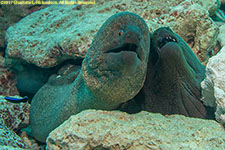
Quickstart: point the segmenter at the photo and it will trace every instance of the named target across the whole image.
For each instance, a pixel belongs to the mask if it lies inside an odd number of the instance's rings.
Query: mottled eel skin
[[[200,100],[201,94],[200,89],[201,91],[200,82],[205,78],[205,68],[200,62],[186,43],[182,38],[168,28],[167,27],[163,27],[158,29],[152,34],[151,39],[152,40],[147,73],[147,77],[143,88],[136,98],[137,102],[141,103],[144,110],[165,114],[182,114],[186,116],[196,117],[201,118],[208,118],[210,116],[205,107]]]
[[[78,73],[70,71],[67,83],[60,79],[66,79],[65,74],[58,75],[53,75],[49,80],[35,95],[32,101],[31,106],[30,118],[32,133],[37,140],[44,142],[50,132],[61,124],[72,115],[76,114],[85,109],[97,109],[112,110],[118,107],[122,103],[127,101],[134,97],[140,90],[143,86],[146,74],[148,58],[150,49],[150,34],[146,24],[142,18],[135,14],[127,12],[122,12],[114,15],[107,20],[99,30],[92,43],[82,63],[81,69]]]

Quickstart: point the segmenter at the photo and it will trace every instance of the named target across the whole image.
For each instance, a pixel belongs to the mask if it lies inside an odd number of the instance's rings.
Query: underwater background
[[[53,149],[69,149],[76,150],[83,149],[87,150],[92,149],[129,150],[140,149],[225,149],[225,57],[225,0],[219,0],[102,0],[68,0],[42,1],[22,0],[12,1],[0,0],[0,7],[0,149]],[[193,106],[200,112],[206,111],[207,117],[200,117],[192,110]],[[175,88],[169,83],[173,80],[179,80],[183,86]],[[178,113],[174,109],[183,106],[188,110],[187,114],[182,112]],[[164,49],[172,51],[167,53],[165,61],[160,62]],[[179,95],[183,90],[191,92],[186,99]],[[190,104],[186,102],[178,103],[193,98],[200,102]],[[157,103],[147,101],[156,96]],[[170,98],[176,100],[172,102],[160,102]],[[173,54],[173,50],[181,50],[181,53]],[[184,62],[186,67],[176,67]],[[163,63],[171,67],[163,69]],[[175,79],[174,77],[178,74],[184,75]],[[167,59],[171,53],[172,59]],[[173,45],[167,48],[168,43]],[[119,12],[132,12],[127,14]],[[163,33],[157,32],[162,29]],[[184,70],[188,70],[186,74]]]

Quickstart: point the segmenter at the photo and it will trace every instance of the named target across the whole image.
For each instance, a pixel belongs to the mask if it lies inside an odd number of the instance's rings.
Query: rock
[[[17,131],[18,130],[25,126],[28,126],[29,122],[30,114],[30,104],[26,103],[17,103],[19,104],[9,102],[4,99],[4,98],[5,97],[0,95],[0,110],[1,118],[4,120],[5,124],[9,129]],[[17,96],[17,98],[22,98],[18,96]]]
[[[218,40],[220,44],[221,47],[224,47],[225,45],[225,24],[224,24],[220,26],[219,31]]]
[[[205,120],[193,118],[189,118],[181,115],[164,116],[160,114],[149,113],[144,111],[136,114],[130,115],[126,113],[117,111],[87,110],[71,117],[61,125],[50,133],[47,139],[47,150],[74,149],[79,150],[102,149],[116,150],[121,149],[166,149],[170,150],[177,149],[207,149],[220,150],[225,148],[225,132],[223,127],[215,121],[211,120]]]
[[[33,150],[41,150],[41,147],[38,145],[36,140],[32,139],[31,140],[31,136],[30,138],[25,131],[23,131],[20,136],[26,145],[27,145]]]
[[[218,26],[214,23],[210,17],[208,8],[207,10],[201,5],[192,1],[185,1],[180,4],[172,8],[170,12],[168,14],[162,15],[157,19],[160,24],[164,26],[169,26],[179,35],[185,40],[199,58],[201,62],[206,63],[215,46],[216,46],[217,38],[219,31]],[[203,3],[207,4],[209,3],[202,2],[203,5]],[[214,9],[216,8],[218,7],[214,7]]]
[[[118,0],[112,1],[108,1],[98,0],[95,5],[70,5],[68,6],[54,5],[33,13],[29,15],[16,24],[10,27],[7,31],[6,38],[8,42],[7,49],[7,60],[8,64],[18,63],[18,58],[23,61],[42,67],[52,67],[60,63],[65,60],[70,59],[84,58],[90,44],[94,36],[104,21],[110,16],[118,12],[127,11],[135,13],[141,16],[147,23],[151,32],[161,26],[169,26],[191,45],[193,45],[194,52],[199,54],[202,61],[207,61],[207,53],[211,51],[215,46],[215,42],[218,32],[218,27],[213,22],[209,16],[213,15],[220,5],[220,3],[216,0],[180,0],[166,1],[162,0],[154,1],[150,1],[143,3],[143,0],[127,0],[126,3]]]
[[[0,116],[0,149],[3,150],[14,150],[14,149],[16,150],[29,149],[29,148],[17,134],[16,136],[16,133],[10,129],[5,125],[4,121]]]
[[[14,74],[10,71],[5,68],[4,65],[4,60],[5,60],[1,55],[0,58],[0,95],[10,96],[15,95],[19,95],[19,94],[16,87],[16,82]]]
[[[225,47],[223,47],[217,55],[210,58],[206,68],[206,77],[202,82],[201,84],[202,88],[202,99],[205,105],[209,106],[214,107],[216,112],[215,113],[216,120],[225,125],[225,69],[224,71],[225,65]]]
[[[5,47],[6,44],[5,39],[5,33],[8,27],[19,21],[19,20],[33,12],[45,7],[46,6],[40,5],[1,5],[0,10],[0,22],[1,26],[0,27],[0,48],[3,47]]]

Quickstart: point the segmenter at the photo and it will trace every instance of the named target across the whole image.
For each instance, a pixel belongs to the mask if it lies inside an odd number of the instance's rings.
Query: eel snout
[[[119,30],[117,39],[119,44],[118,46],[107,51],[106,53],[120,53],[122,54],[123,52],[127,54],[126,55],[130,56],[134,54],[138,56],[136,57],[141,60],[142,60],[140,54],[140,47],[142,39],[142,36],[139,28],[129,25],[130,26],[125,26],[124,29]]]

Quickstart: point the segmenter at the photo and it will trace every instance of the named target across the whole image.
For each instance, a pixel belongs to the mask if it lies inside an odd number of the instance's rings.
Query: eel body
[[[142,90],[136,97],[142,105],[143,108],[148,111],[153,112],[161,113],[165,115],[168,114],[182,114],[186,116],[202,118],[207,118],[208,113],[205,107],[201,101],[201,91],[200,82],[204,79],[205,75],[205,68],[200,62],[195,55],[182,38],[168,28],[167,27],[163,27],[158,29],[152,34],[151,39],[152,43],[151,44],[146,81]]]
[[[121,12],[123,13],[118,13],[109,18],[102,26],[97,33],[83,61],[80,70],[73,66],[63,68],[56,74],[51,76],[48,81],[35,95],[31,103],[31,108],[30,117],[32,133],[37,140],[44,142],[50,132],[60,125],[72,115],[76,114],[86,109],[95,109],[112,110],[116,108],[121,104],[131,99],[140,91],[143,86],[146,74],[148,58],[150,49],[150,34],[147,26],[145,22],[142,18],[135,14],[127,12]]]

